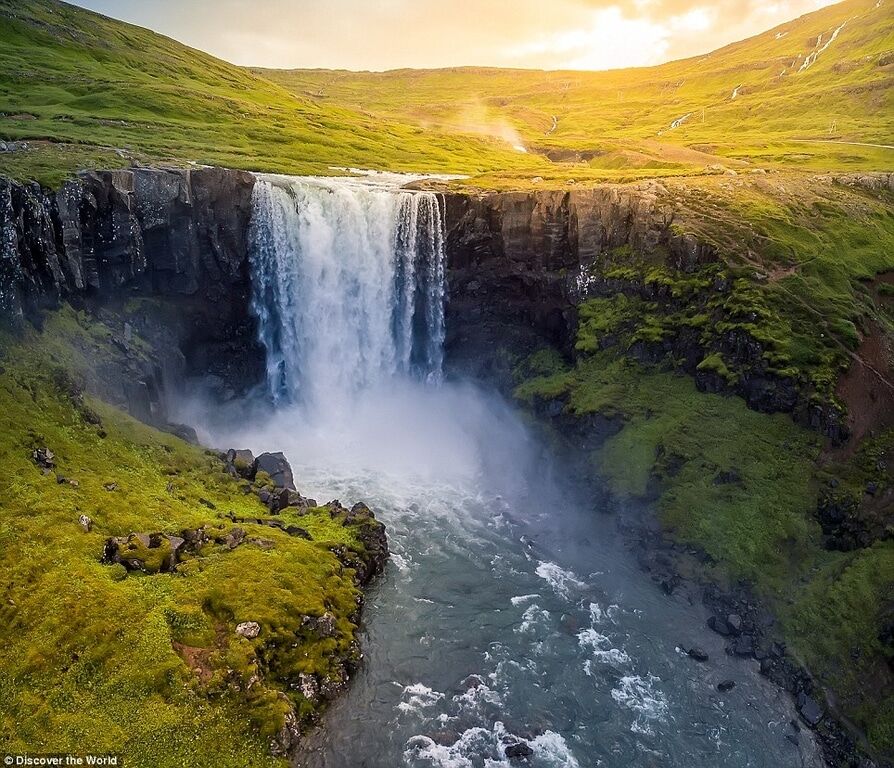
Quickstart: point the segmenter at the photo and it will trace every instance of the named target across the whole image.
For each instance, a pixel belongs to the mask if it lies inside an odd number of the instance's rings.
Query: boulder
[[[700,662],[704,662],[708,661],[709,657],[707,653],[703,649],[696,647],[692,647],[687,651],[687,655],[695,660]]]
[[[108,564],[121,564],[129,571],[138,571],[149,574],[169,572],[173,570],[179,560],[179,554],[185,542],[185,538],[159,533],[132,533],[125,537],[112,537],[106,540],[103,552],[102,561]]]
[[[505,747],[504,752],[508,760],[526,760],[534,754],[533,749],[525,742],[519,742]]]
[[[246,533],[244,529],[235,526],[226,536],[225,541],[226,546],[230,549],[234,549],[244,541],[246,537]]]
[[[708,620],[707,624],[710,629],[719,634],[725,637],[731,635],[732,631],[726,620],[719,616],[711,616]]]
[[[227,467],[232,467],[238,476],[248,480],[253,480],[256,472],[256,460],[252,451],[245,449],[231,449],[227,451],[226,458]]]
[[[729,628],[731,633],[737,636],[741,633],[743,625],[743,620],[738,614],[732,613],[726,617],[726,623]]]
[[[84,514],[81,514],[78,519],[79,524],[85,532],[90,532],[92,528],[92,519],[88,516]]]
[[[801,717],[811,728],[814,728],[820,723],[824,716],[824,711],[816,701],[811,697],[802,693],[798,698],[798,710]]]
[[[35,463],[44,470],[48,471],[53,469],[56,465],[54,453],[47,447],[40,447],[32,451],[32,458]]]
[[[753,655],[754,651],[754,646],[752,637],[748,635],[742,635],[736,639],[731,648],[733,654],[742,657],[748,657]]]
[[[264,453],[258,456],[255,465],[256,472],[264,472],[269,475],[274,485],[278,488],[283,488],[295,491],[296,489],[292,472],[289,462],[281,452],[275,453]]]
[[[184,441],[194,445],[199,445],[199,439],[196,430],[192,427],[188,425],[175,423],[169,423],[163,426],[163,430],[179,438]]]
[[[735,682],[731,680],[724,680],[717,685],[717,690],[723,693],[727,693],[735,687]]]
[[[261,628],[259,623],[254,621],[248,621],[237,624],[235,631],[237,635],[247,639],[255,639],[260,633]]]

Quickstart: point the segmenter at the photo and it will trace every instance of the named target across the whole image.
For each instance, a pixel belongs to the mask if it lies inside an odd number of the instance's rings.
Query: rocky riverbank
[[[135,333],[126,344],[119,343],[126,322],[106,309],[98,316],[66,307],[41,314],[41,331],[29,326],[3,330],[0,344],[0,427],[5,476],[2,482],[3,526],[2,642],[10,660],[0,675],[4,716],[3,741],[9,752],[65,752],[82,743],[99,752],[118,752],[140,765],[177,766],[188,763],[198,749],[218,766],[281,766],[331,701],[342,693],[362,658],[358,635],[365,587],[382,571],[389,555],[385,528],[362,502],[347,509],[336,500],[321,504],[300,494],[288,462],[282,454],[253,455],[246,450],[208,451],[132,418],[93,391],[87,372],[117,370],[116,381],[126,380],[139,361],[152,360],[152,347]]]

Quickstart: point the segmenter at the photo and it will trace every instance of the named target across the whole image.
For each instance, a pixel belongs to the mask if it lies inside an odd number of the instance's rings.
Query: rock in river
[[[290,465],[282,452],[276,453],[263,453],[257,459],[255,467],[257,472],[264,472],[269,475],[274,485],[278,488],[284,488],[295,491],[296,489],[292,472]]]

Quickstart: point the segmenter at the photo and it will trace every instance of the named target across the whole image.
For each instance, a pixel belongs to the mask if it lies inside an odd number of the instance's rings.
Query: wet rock
[[[748,635],[742,635],[736,639],[731,648],[733,655],[741,657],[748,657],[754,654],[754,646],[752,637]]]
[[[534,754],[533,749],[525,742],[520,742],[507,746],[504,750],[506,757],[510,760],[526,760]]]
[[[741,634],[743,623],[741,616],[735,613],[731,613],[726,618],[726,622],[731,634],[736,635]]]
[[[193,427],[183,424],[170,423],[163,426],[164,431],[174,435],[184,441],[194,445],[199,445],[199,441],[197,433]]]
[[[701,662],[705,662],[709,660],[709,655],[702,649],[698,647],[692,647],[687,651],[687,655],[697,661]]]
[[[816,701],[811,697],[802,693],[798,698],[798,711],[802,719],[813,729],[820,723],[824,716],[824,711]]]
[[[92,528],[93,523],[91,518],[85,514],[81,514],[78,519],[78,523],[85,532],[90,532]]]
[[[735,687],[735,682],[731,680],[724,680],[717,685],[717,690],[723,693],[727,693]]]
[[[292,471],[289,463],[285,457],[280,451],[276,453],[264,453],[257,457],[255,466],[256,472],[264,472],[269,475],[274,485],[278,488],[284,488],[292,490],[296,490]]]
[[[710,629],[724,637],[732,635],[732,631],[726,620],[719,616],[711,616],[708,620],[707,624]]]
[[[242,622],[237,625],[235,629],[236,634],[247,639],[256,639],[260,633],[261,628],[259,623],[254,621],[248,621],[246,622]]]

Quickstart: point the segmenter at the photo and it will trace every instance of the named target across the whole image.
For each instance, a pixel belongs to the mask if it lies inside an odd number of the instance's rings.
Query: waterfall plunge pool
[[[362,640],[366,660],[347,694],[333,705],[295,764],[314,768],[487,768],[523,764],[538,768],[702,768],[773,768],[823,765],[808,737],[790,740],[793,709],[788,697],[758,676],[753,665],[724,656],[721,641],[706,634],[704,609],[664,594],[639,571],[612,517],[593,507],[592,498],[526,428],[509,403],[466,382],[440,380],[444,323],[444,238],[441,202],[435,193],[403,191],[395,180],[302,179],[261,176],[255,190],[252,243],[254,307],[268,358],[267,391],[261,401],[192,412],[209,444],[286,452],[303,495],[367,502],[387,526],[392,554],[389,568],[368,596]],[[711,659],[702,665],[678,650],[694,644],[707,648]],[[523,743],[524,764],[507,756],[506,746]],[[726,678],[736,681],[734,690],[721,695],[715,685]]]

